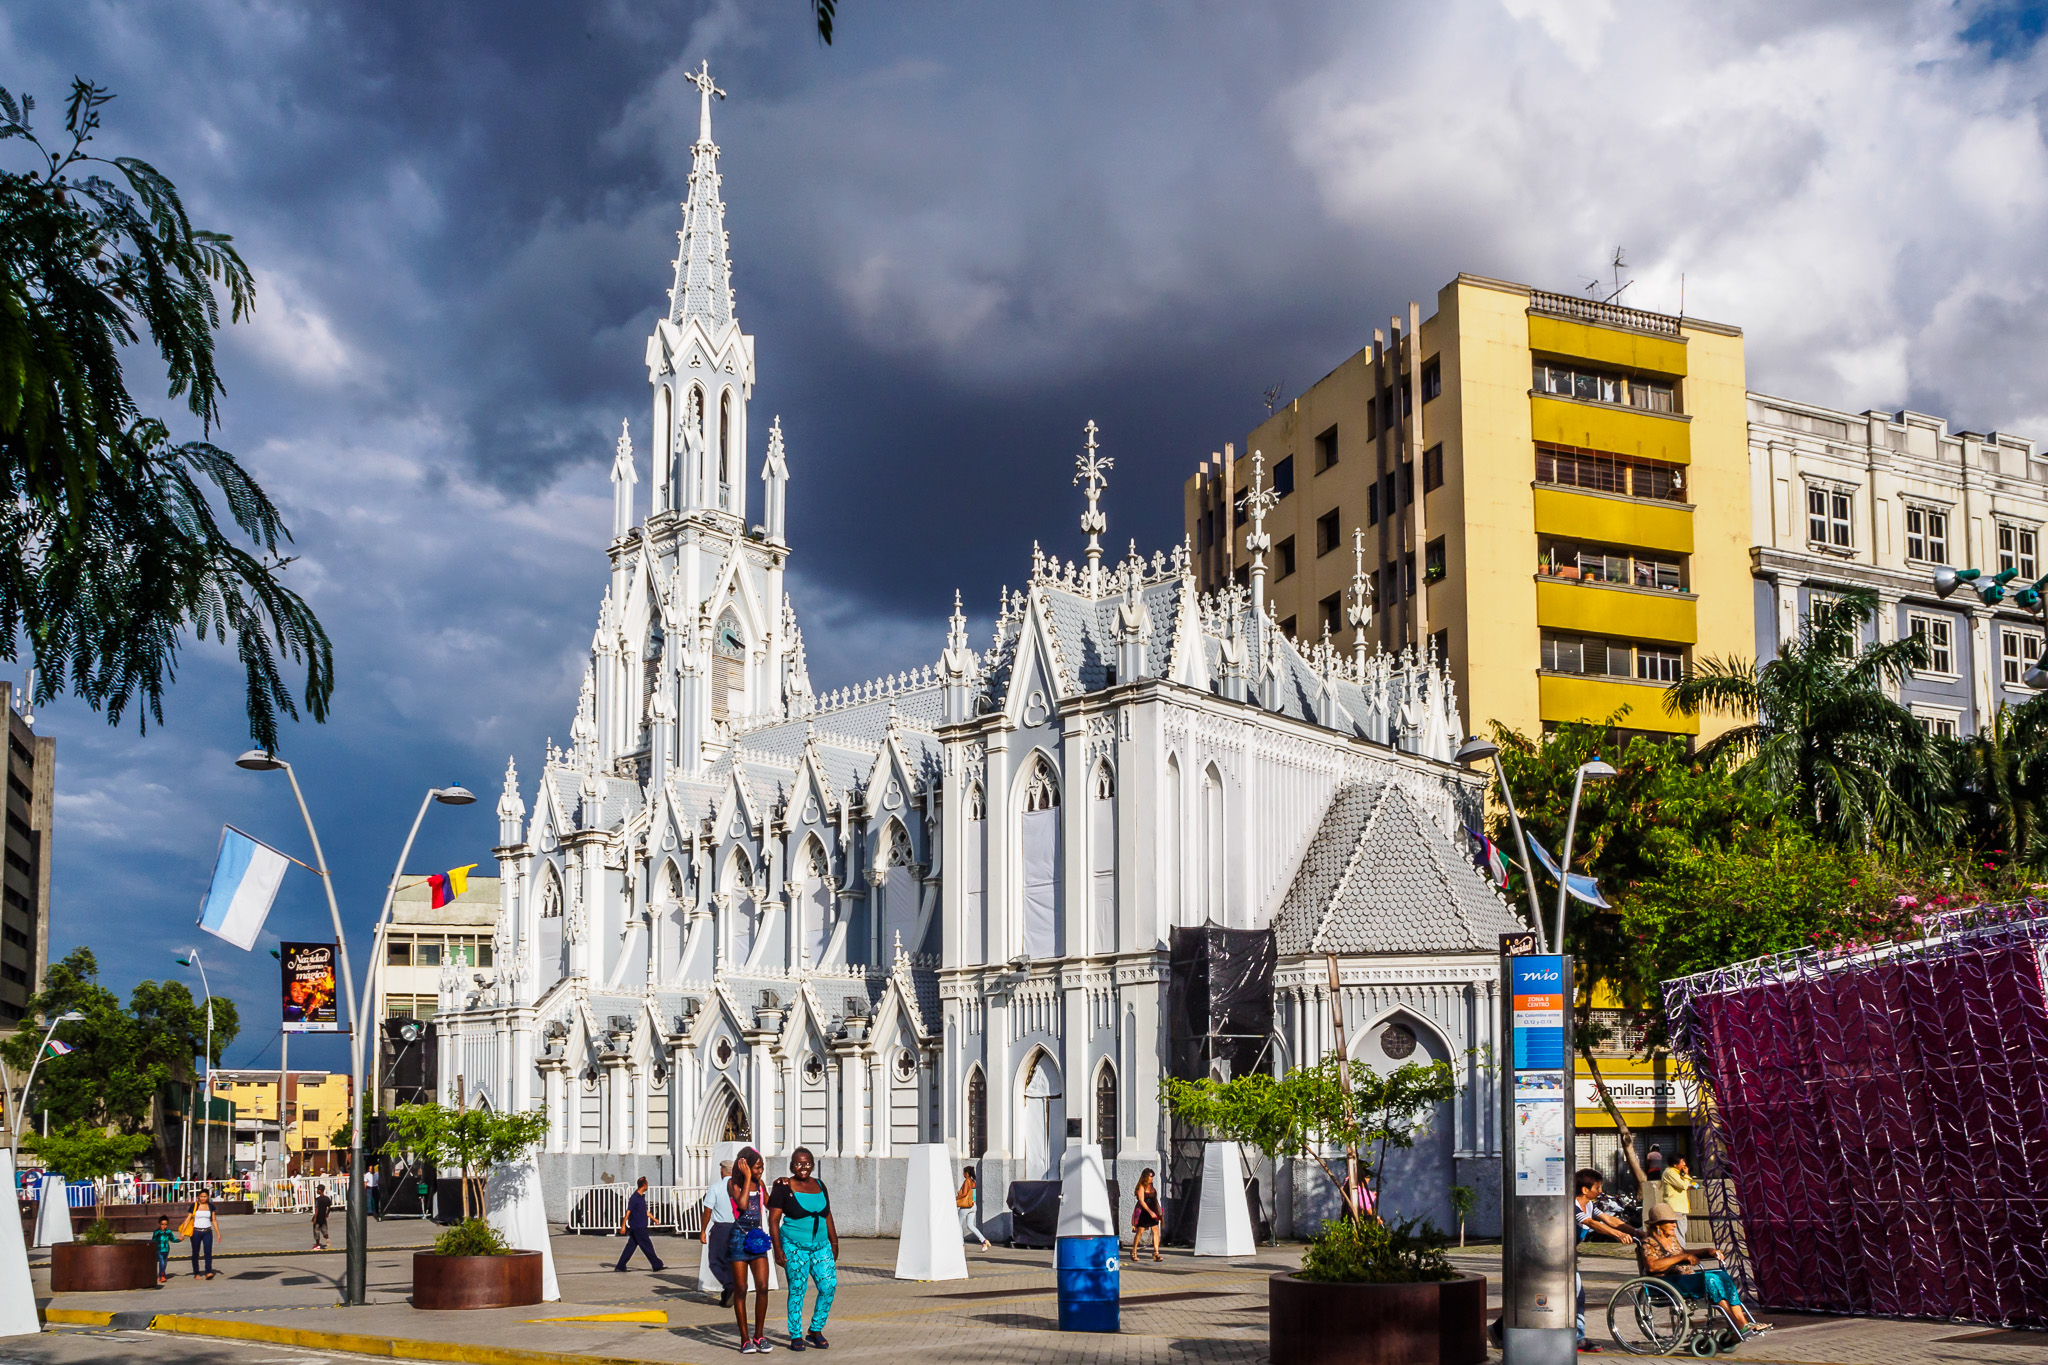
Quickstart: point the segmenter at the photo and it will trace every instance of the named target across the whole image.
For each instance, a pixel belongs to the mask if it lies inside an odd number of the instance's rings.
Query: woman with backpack
[[[830,1345],[822,1332],[836,1293],[836,1258],[840,1246],[825,1184],[814,1177],[815,1159],[807,1147],[799,1147],[791,1154],[791,1177],[778,1181],[768,1201],[771,1234],[776,1242],[776,1261],[788,1271],[788,1323],[791,1350],[800,1351],[812,1346],[824,1350]],[[803,1307],[807,1280],[817,1285],[817,1294],[808,1333],[803,1331]]]
[[[734,1216],[728,1243],[735,1280],[734,1307],[741,1337],[740,1353],[753,1354],[766,1353],[772,1349],[764,1334],[771,1274],[769,1257],[775,1242],[765,1227],[764,1161],[759,1152],[751,1146],[742,1149],[734,1160],[733,1173],[726,1186]],[[747,1293],[750,1275],[755,1291],[753,1330],[749,1331],[747,1312]]]

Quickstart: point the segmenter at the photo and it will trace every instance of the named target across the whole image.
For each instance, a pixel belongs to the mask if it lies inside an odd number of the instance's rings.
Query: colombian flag
[[[467,889],[468,875],[478,864],[470,864],[462,867],[451,869],[444,873],[431,875],[426,880],[431,890],[432,908],[441,908],[465,893]]]

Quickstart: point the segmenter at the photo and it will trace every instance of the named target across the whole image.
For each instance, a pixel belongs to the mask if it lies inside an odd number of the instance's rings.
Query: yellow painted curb
[[[179,1315],[157,1315],[150,1325],[151,1330],[184,1334],[258,1341],[380,1357],[453,1362],[463,1365],[645,1365],[645,1362],[615,1357],[536,1351],[468,1343],[386,1338],[352,1333],[292,1328],[263,1323],[209,1319]]]
[[[114,1315],[111,1311],[66,1309],[52,1307],[44,1312],[45,1322],[67,1325],[94,1326],[110,1326]]]
[[[543,1324],[554,1323],[641,1323],[666,1325],[668,1321],[667,1312],[659,1310],[633,1310],[626,1311],[523,1320],[527,1323]]]

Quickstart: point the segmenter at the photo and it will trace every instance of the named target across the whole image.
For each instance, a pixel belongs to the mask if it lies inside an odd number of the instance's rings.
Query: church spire
[[[700,92],[700,126],[688,185],[669,318],[678,325],[693,317],[701,320],[707,332],[715,339],[735,317],[718,166],[719,149],[711,139],[710,112],[713,97],[723,99],[726,93],[711,81],[707,62],[685,76]]]

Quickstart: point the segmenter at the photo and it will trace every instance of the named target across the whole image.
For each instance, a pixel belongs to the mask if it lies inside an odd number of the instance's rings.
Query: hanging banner
[[[279,946],[282,971],[282,1027],[285,1032],[339,1032],[336,947],[332,944],[283,943]]]

